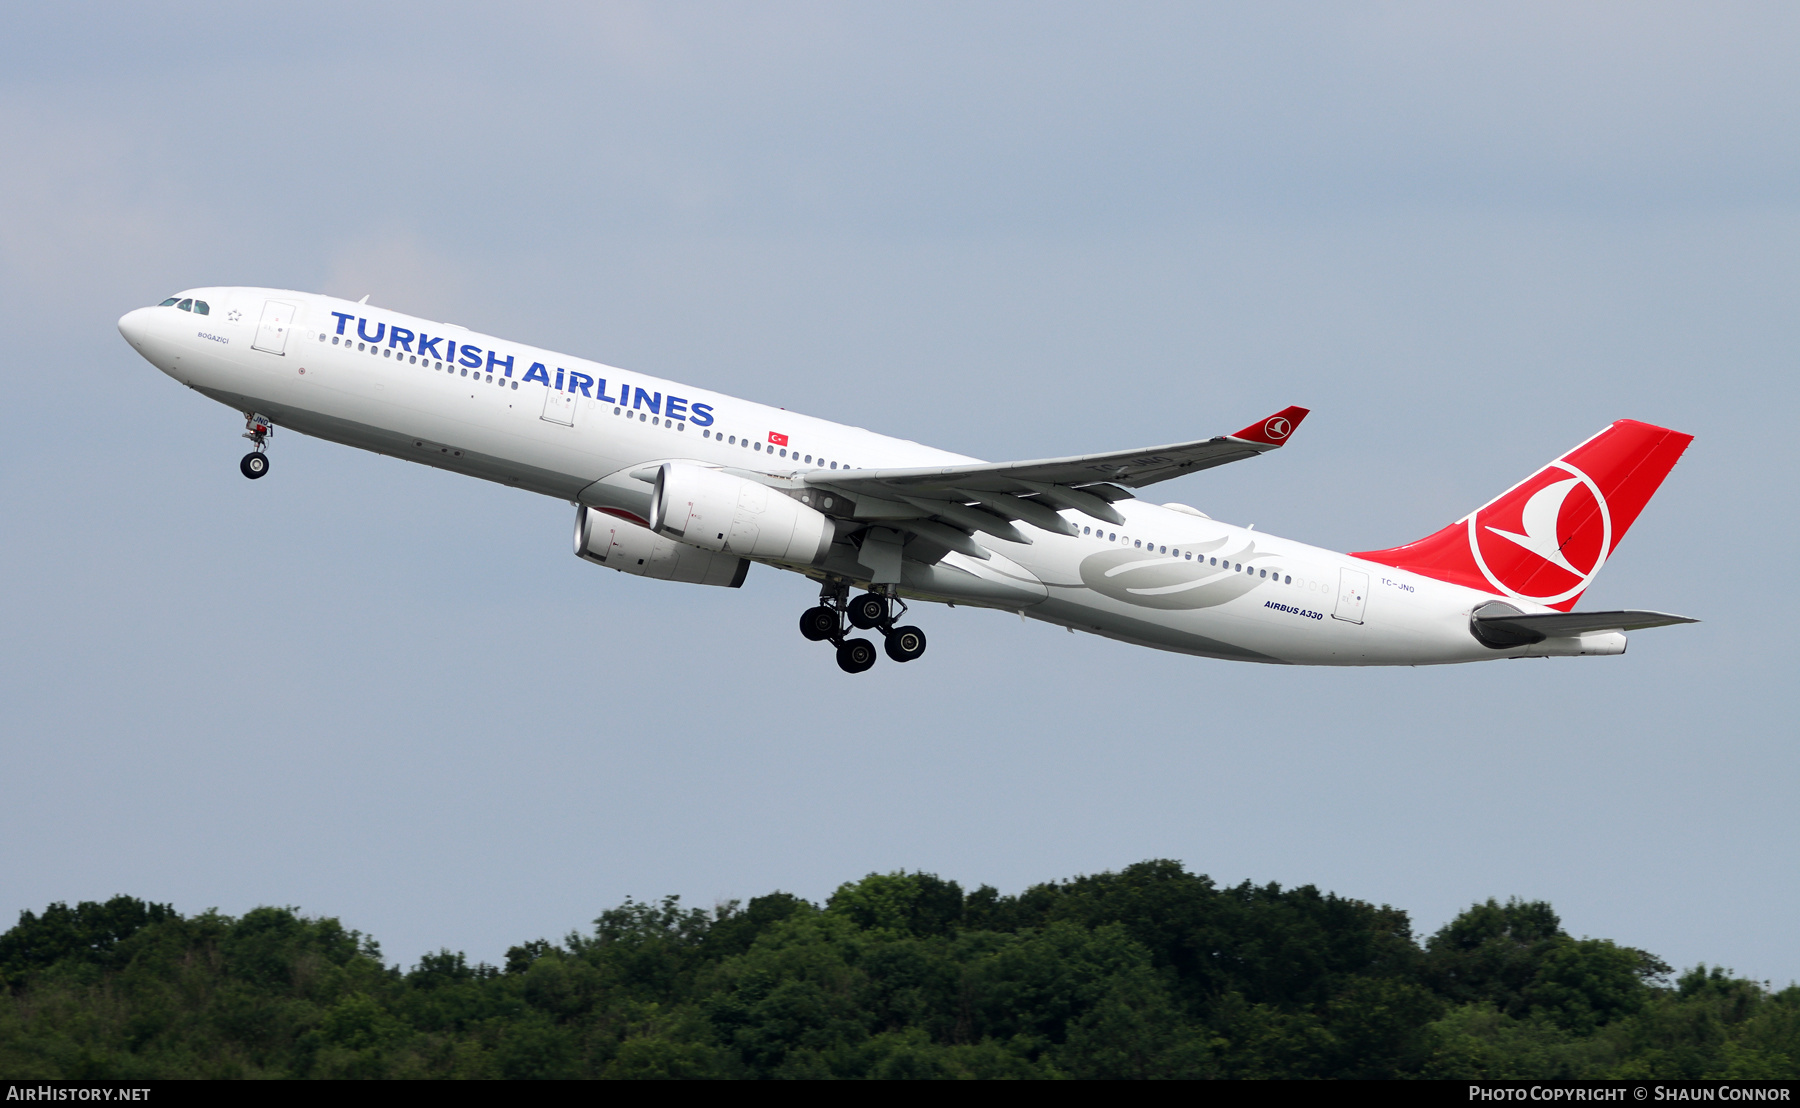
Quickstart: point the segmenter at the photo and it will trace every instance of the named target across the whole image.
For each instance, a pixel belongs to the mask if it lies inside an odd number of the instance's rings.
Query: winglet
[[[1309,413],[1309,409],[1296,406],[1291,406],[1271,416],[1234,433],[1229,437],[1241,440],[1273,446],[1283,446]]]

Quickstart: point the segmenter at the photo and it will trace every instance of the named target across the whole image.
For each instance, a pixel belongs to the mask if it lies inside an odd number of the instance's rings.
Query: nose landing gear
[[[904,603],[895,596],[872,591],[848,602],[848,583],[832,580],[822,589],[819,605],[807,610],[800,618],[800,633],[810,641],[827,641],[836,645],[838,665],[848,673],[861,673],[872,667],[876,659],[874,645],[866,639],[845,637],[845,620],[860,630],[881,630],[886,654],[895,662],[907,662],[920,657],[926,649],[926,636],[920,628],[913,626],[894,626],[894,619],[906,610]]]
[[[266,451],[267,438],[273,433],[273,426],[267,418],[254,413],[246,413],[246,432],[241,436],[252,442],[253,450],[240,460],[240,470],[247,479],[259,479],[269,471],[269,461]]]

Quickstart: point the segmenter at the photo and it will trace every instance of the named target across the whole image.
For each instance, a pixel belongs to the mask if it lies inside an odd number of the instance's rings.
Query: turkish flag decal
[[[768,440],[772,445],[781,446],[788,446],[788,435],[774,432],[770,432],[768,436]]]

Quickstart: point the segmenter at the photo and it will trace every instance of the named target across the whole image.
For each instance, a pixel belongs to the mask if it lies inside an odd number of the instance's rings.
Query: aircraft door
[[[294,303],[270,300],[266,301],[253,344],[253,349],[284,356],[286,343],[295,320],[297,307]]]
[[[1363,624],[1368,590],[1369,576],[1364,572],[1346,568],[1340,570],[1340,580],[1336,606],[1333,612],[1333,618],[1357,624]]]
[[[551,389],[546,389],[545,403],[541,419],[572,427],[575,421],[576,395]]]

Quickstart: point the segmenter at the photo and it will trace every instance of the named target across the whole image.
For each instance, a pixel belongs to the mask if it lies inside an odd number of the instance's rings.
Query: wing
[[[1012,524],[1022,521],[1057,533],[1076,534],[1078,530],[1056,513],[1062,509],[1075,510],[1116,525],[1125,522],[1111,503],[1132,496],[1127,490],[1266,453],[1283,445],[1309,412],[1306,408],[1290,407],[1230,435],[1136,450],[1027,461],[884,470],[812,471],[802,477],[804,484],[840,492],[854,504],[849,514],[859,520],[881,520],[950,549],[983,558],[988,555],[972,539],[972,532],[983,532],[1010,542],[1030,543],[1031,539]]]

